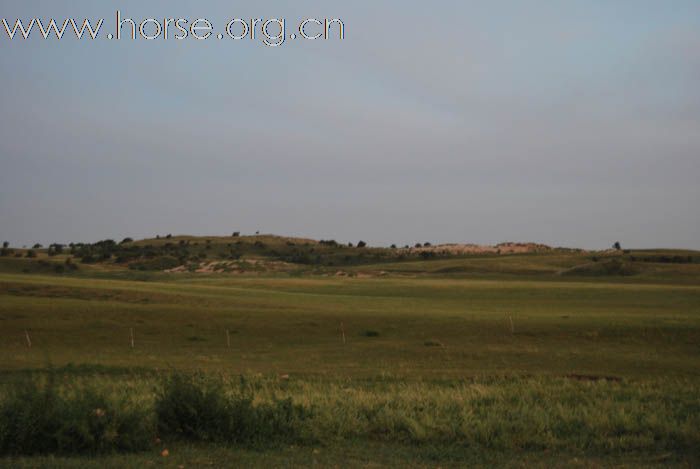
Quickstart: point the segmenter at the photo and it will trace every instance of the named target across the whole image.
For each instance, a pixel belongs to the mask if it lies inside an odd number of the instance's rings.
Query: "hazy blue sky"
[[[105,30],[113,31],[115,10],[130,18],[206,17],[220,27],[233,17],[286,17],[289,33],[303,17],[340,17],[346,24],[345,41],[289,41],[279,48],[267,48],[258,41],[124,41],[67,39],[10,41],[0,28],[0,238],[22,244],[175,234],[223,234],[256,231],[383,244],[424,241],[493,243],[510,240],[598,248],[618,240],[628,247],[700,247],[700,4],[697,0],[463,1],[197,1],[70,1],[0,1],[0,18],[106,17]]]

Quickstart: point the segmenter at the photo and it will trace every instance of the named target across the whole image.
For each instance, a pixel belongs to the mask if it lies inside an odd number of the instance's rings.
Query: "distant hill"
[[[81,271],[112,273],[121,271],[142,272],[159,272],[169,274],[278,274],[297,275],[308,274],[346,276],[422,275],[534,276],[579,277],[700,278],[700,253],[696,251],[670,250],[621,250],[589,251],[567,248],[554,248],[543,244],[508,242],[494,245],[417,243],[412,246],[372,247],[363,242],[345,244],[334,241],[280,236],[267,234],[244,236],[235,233],[230,236],[204,236],[168,235],[142,240],[104,240],[94,243],[77,243],[30,249],[4,248],[0,256],[0,271],[12,272],[72,274]]]

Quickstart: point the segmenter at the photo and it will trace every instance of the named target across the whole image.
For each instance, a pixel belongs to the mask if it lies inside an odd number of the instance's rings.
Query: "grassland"
[[[198,274],[193,267],[173,274],[158,269],[130,268],[112,257],[81,263],[76,252],[72,258],[78,269],[59,269],[71,254],[39,251],[36,258],[0,257],[0,380],[5,388],[27,377],[41,380],[49,363],[58,370],[62,389],[92,383],[114,397],[126,389],[148,408],[162,376],[176,370],[201,370],[235,384],[241,374],[254,384],[257,404],[288,398],[311,412],[299,429],[299,441],[262,450],[224,444],[165,441],[144,453],[108,455],[90,458],[38,456],[0,459],[0,466],[139,467],[146,465],[342,466],[389,465],[419,466],[508,465],[665,465],[698,463],[700,442],[700,269],[693,251],[633,251],[625,253],[589,253],[565,249],[526,254],[422,257],[378,251],[272,238],[234,240],[230,238],[189,239],[187,244],[178,237],[133,243],[140,246],[189,246],[187,263],[235,262],[237,267]],[[167,459],[159,455],[164,444],[171,452]],[[143,268],[144,258],[131,259]]]

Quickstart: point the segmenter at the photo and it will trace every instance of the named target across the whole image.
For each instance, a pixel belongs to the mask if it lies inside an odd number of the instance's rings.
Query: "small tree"
[[[240,236],[240,232],[236,231],[232,233],[232,237],[238,237]]]
[[[41,249],[43,247],[40,243],[36,243],[33,247],[33,249]]]
[[[617,241],[613,244],[613,248],[618,251],[622,249],[621,244],[619,241]]]
[[[363,248],[367,246],[367,243],[361,240],[361,241],[358,242],[357,245],[358,248]]]
[[[2,246],[5,250],[6,249],[9,247],[9,243],[8,241],[4,241]]]

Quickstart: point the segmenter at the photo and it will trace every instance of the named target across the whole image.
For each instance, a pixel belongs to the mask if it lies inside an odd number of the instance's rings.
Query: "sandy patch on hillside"
[[[199,263],[193,271],[188,266],[184,265],[164,271],[168,273],[184,273],[188,272],[201,273],[224,273],[239,274],[249,272],[291,271],[299,267],[292,264],[280,261],[273,261],[258,259],[248,259],[236,261],[225,261],[227,260],[205,262]]]

